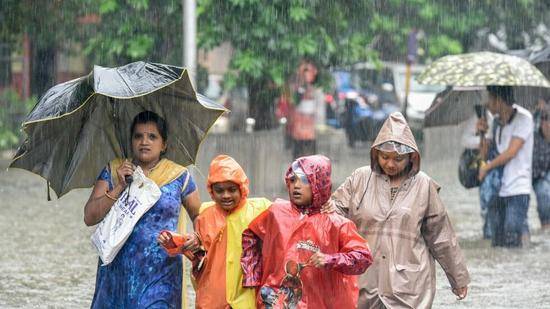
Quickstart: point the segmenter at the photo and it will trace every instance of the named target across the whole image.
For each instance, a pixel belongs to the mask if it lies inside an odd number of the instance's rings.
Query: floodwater
[[[85,226],[83,222],[83,207],[90,191],[82,189],[71,192],[60,200],[46,201],[46,190],[45,181],[39,177],[22,170],[5,170],[8,160],[0,160],[0,249],[0,308],[88,308],[93,297],[97,259],[89,237],[94,229]],[[456,182],[456,174],[446,172],[457,168],[455,162],[430,165],[424,161],[425,170],[444,187],[440,193],[446,204],[466,257],[472,279],[467,299],[457,302],[444,275],[438,265],[437,292],[433,308],[548,308],[550,301],[550,233],[541,233],[533,201],[529,213],[531,232],[531,245],[525,249],[492,249],[488,241],[481,240],[479,209],[476,190],[466,191]]]

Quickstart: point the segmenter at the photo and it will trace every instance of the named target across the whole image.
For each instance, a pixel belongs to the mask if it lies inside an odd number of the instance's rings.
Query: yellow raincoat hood
[[[225,155],[220,155],[212,160],[206,185],[209,192],[212,196],[211,186],[215,183],[230,181],[238,184],[241,192],[241,200],[238,206],[228,212],[217,206],[215,202],[206,202],[201,206],[200,213],[195,223],[195,230],[199,235],[206,252],[205,262],[200,274],[197,278],[197,291],[196,308],[224,308],[228,306],[235,308],[253,308],[255,304],[255,289],[242,287],[242,271],[240,265],[240,259],[242,251],[242,234],[252,220],[269,207],[271,203],[266,198],[248,198],[249,190],[249,181],[243,169],[232,157]]]

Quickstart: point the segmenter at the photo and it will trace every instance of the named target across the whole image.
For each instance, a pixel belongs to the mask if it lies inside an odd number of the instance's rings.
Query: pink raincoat
[[[311,186],[313,199],[312,205],[301,208],[285,200],[276,200],[272,206],[250,223],[249,228],[243,234],[243,254],[241,261],[243,272],[243,286],[248,287],[258,287],[257,305],[261,308],[356,308],[358,294],[357,275],[363,273],[372,262],[370,251],[364,239],[359,235],[355,226],[350,220],[336,214],[322,214],[319,209],[329,199],[331,192],[331,183],[330,179],[331,169],[329,159],[319,155],[300,158],[297,162],[305,173]],[[322,269],[307,265],[309,258],[317,251],[326,254],[326,266]],[[287,178],[292,171],[290,167],[286,174]]]

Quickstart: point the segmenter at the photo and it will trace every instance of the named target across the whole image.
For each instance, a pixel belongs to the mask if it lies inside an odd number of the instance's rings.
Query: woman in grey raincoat
[[[365,166],[355,170],[333,194],[330,205],[357,224],[360,233],[367,239],[373,253],[374,261],[371,267],[360,278],[359,308],[430,308],[433,301],[436,288],[435,259],[439,262],[445,272],[452,287],[452,291],[461,299],[467,295],[467,286],[470,280],[463,256],[447,213],[438,193],[440,187],[427,175],[420,171],[420,155],[412,133],[404,117],[398,112],[390,115],[384,124],[371,148],[371,166]]]

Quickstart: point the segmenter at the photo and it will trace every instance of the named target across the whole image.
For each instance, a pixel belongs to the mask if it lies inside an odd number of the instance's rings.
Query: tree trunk
[[[32,48],[31,53],[31,94],[39,96],[43,95],[45,91],[54,85],[56,81],[57,66],[56,63],[57,48],[53,45],[43,46],[37,46],[36,44],[32,44],[34,40],[31,39],[31,44]]]
[[[11,49],[9,43],[0,42],[0,79],[0,89],[5,88],[10,86],[11,82]]]
[[[279,93],[277,87],[270,81],[266,79],[261,79],[259,80],[250,80],[248,84],[249,100],[249,115],[256,120],[254,130],[265,130],[272,129],[275,125],[275,101]]]

